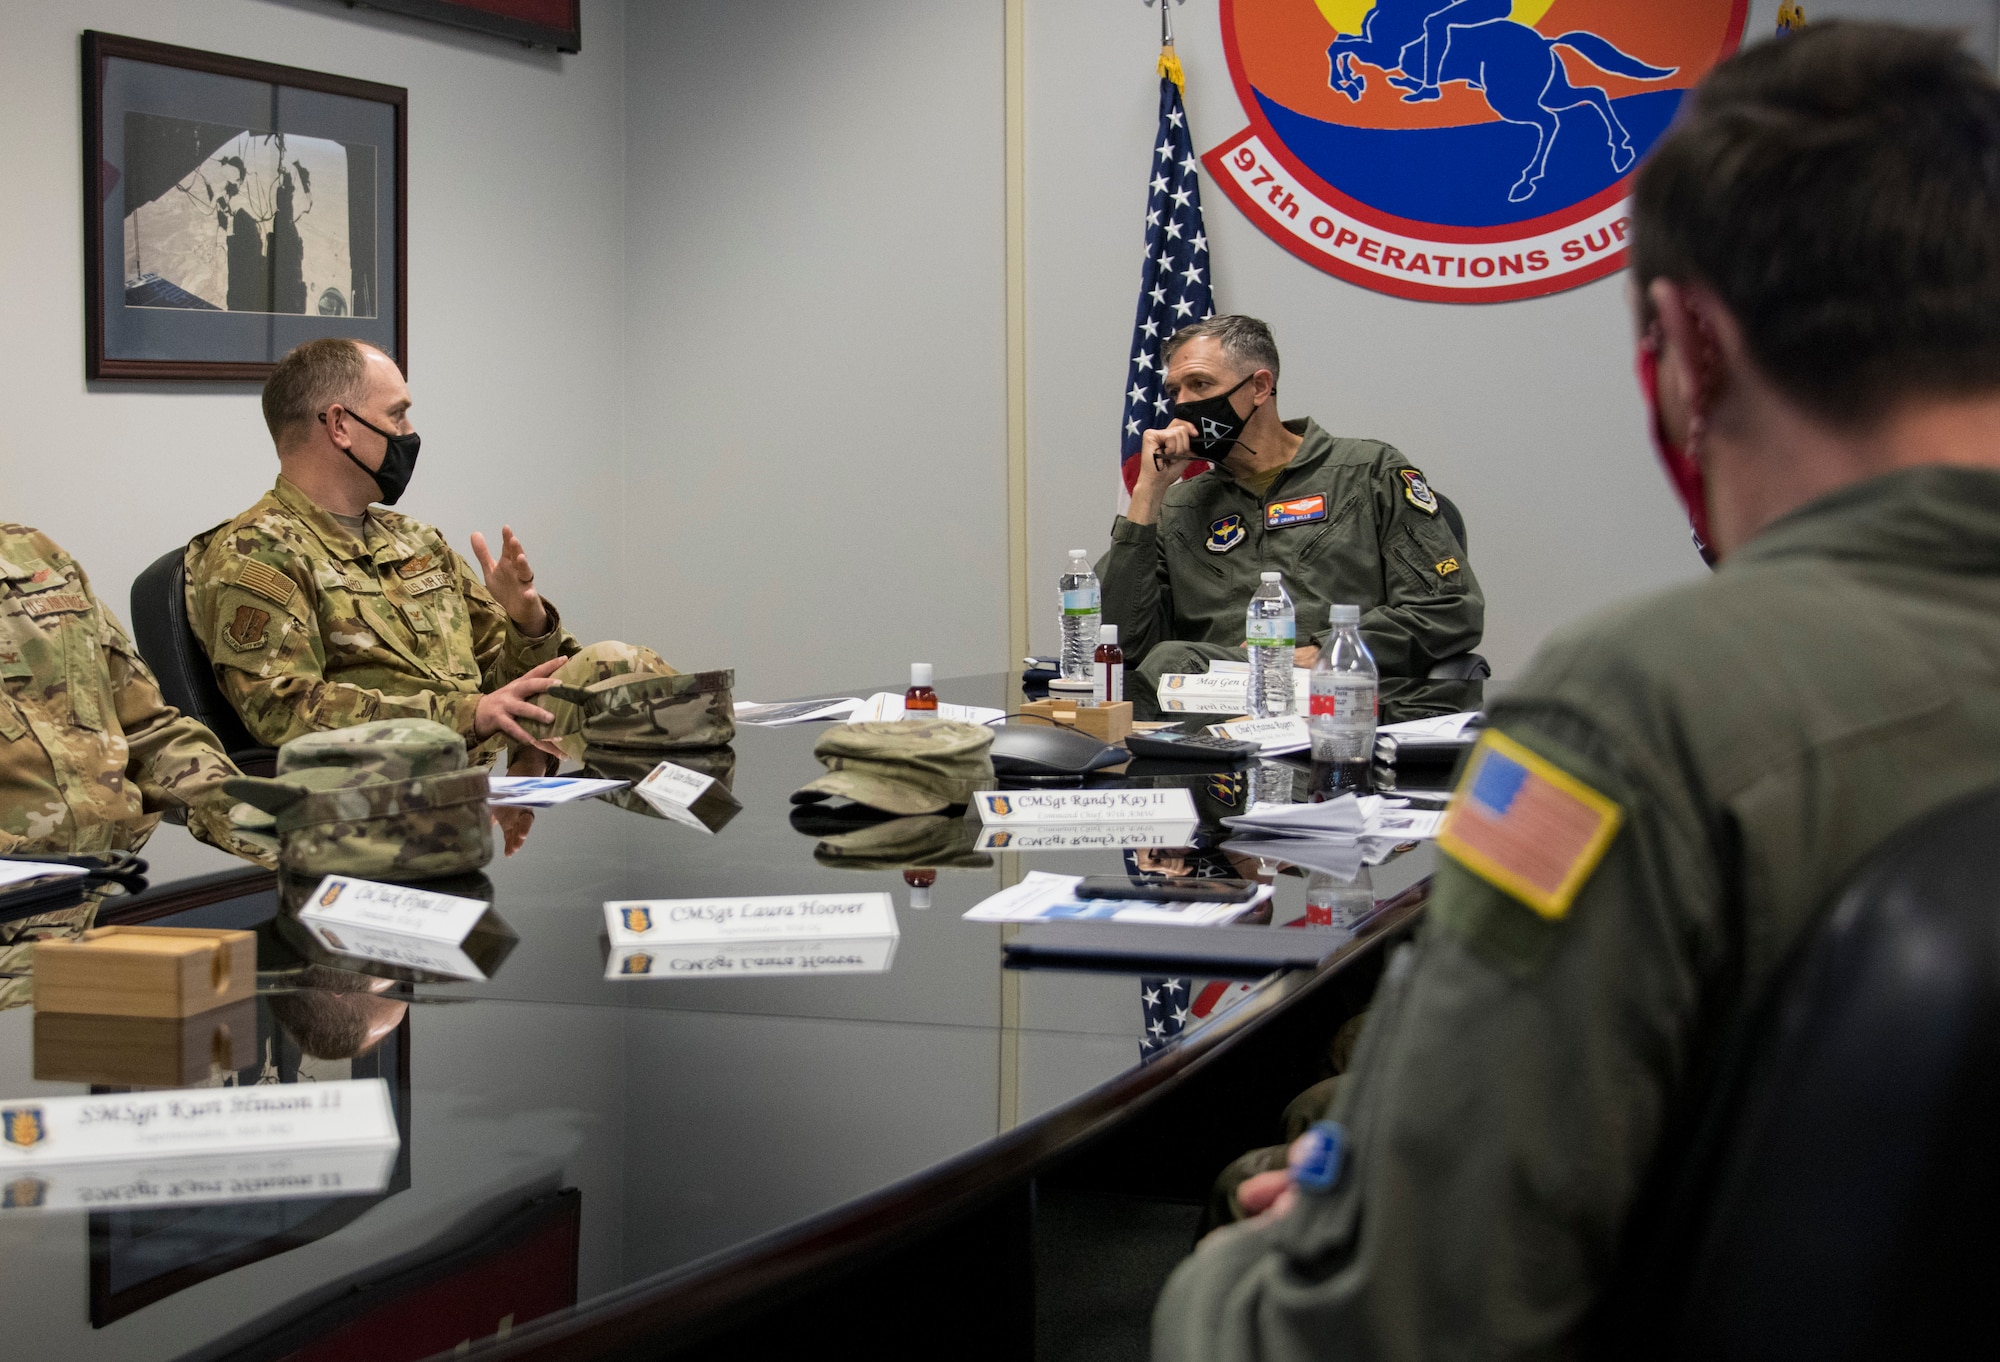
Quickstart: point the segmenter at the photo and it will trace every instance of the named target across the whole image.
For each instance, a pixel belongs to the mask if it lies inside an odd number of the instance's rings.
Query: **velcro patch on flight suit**
[[[1323,493],[1287,501],[1269,503],[1266,508],[1266,529],[1275,529],[1327,520],[1326,498]]]
[[[283,608],[289,608],[298,593],[297,583],[281,571],[259,560],[246,558],[239,561],[234,577],[234,584]]]
[[[1434,564],[1435,572],[1441,577],[1447,577],[1460,571],[1462,566],[1456,557],[1448,557]]]
[[[1211,523],[1205,547],[1212,553],[1226,553],[1242,542],[1247,536],[1242,515],[1232,513]]]
[[[1404,485],[1404,495],[1413,506],[1429,515],[1437,515],[1440,505],[1421,472],[1411,467],[1398,470]]]
[[[1552,922],[1563,919],[1610,846],[1624,818],[1620,805],[1504,734],[1488,730],[1474,750],[1439,831],[1438,847],[1473,873]]]

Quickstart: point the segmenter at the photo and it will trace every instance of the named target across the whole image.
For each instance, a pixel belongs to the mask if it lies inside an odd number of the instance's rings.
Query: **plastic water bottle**
[[[1376,907],[1371,871],[1363,864],[1353,880],[1344,880],[1329,872],[1313,871],[1309,874],[1306,891],[1307,913],[1305,919],[1308,925],[1333,927],[1350,933],[1373,915]]]
[[[1331,634],[1311,673],[1311,713],[1309,719],[1313,761],[1313,796],[1316,801],[1344,792],[1364,792],[1370,789],[1378,712],[1379,675],[1376,663],[1361,636],[1359,606],[1335,604],[1330,609]]]
[[[1070,550],[1068,567],[1060,579],[1061,625],[1060,679],[1072,682],[1089,682],[1095,679],[1093,660],[1098,645],[1101,616],[1101,589],[1084,550]]]
[[[1261,718],[1289,716],[1297,711],[1293,675],[1296,635],[1296,615],[1294,603],[1285,590],[1280,572],[1264,572],[1247,610],[1245,638],[1249,659],[1248,706],[1251,715]]]

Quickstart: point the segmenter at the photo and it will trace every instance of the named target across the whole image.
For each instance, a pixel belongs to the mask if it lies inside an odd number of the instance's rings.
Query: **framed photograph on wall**
[[[93,380],[262,380],[287,350],[317,336],[349,336],[380,347],[407,370],[406,89],[96,32],[83,34],[86,377]]]

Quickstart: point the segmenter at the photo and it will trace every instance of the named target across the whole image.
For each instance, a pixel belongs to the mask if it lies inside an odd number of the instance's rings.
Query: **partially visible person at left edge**
[[[233,801],[220,793],[221,782],[241,774],[206,727],[165,703],[153,675],[112,613],[95,597],[83,569],[45,534],[20,524],[0,523],[0,854],[29,855],[134,849],[145,843],[166,809],[183,808],[195,836],[239,855],[265,859],[236,837],[227,816]]]
[[[262,409],[281,465],[275,487],[247,511],[192,541],[186,555],[189,616],[227,697],[257,740],[273,747],[306,733],[392,718],[432,719],[462,734],[477,761],[505,743],[554,751],[547,738],[580,726],[575,705],[542,695],[555,683],[578,687],[622,673],[675,674],[654,650],[610,641],[582,648],[538,589],[524,548],[508,528],[496,556],[481,533],[471,535],[478,571],[450,548],[438,530],[392,510],[413,475],[420,443],[409,418],[412,398],[396,363],[380,350],[351,340],[329,338],[304,343],[285,355],[265,385]]]
[[[1162,675],[1206,671],[1213,660],[1243,661],[1246,610],[1263,571],[1280,571],[1297,606],[1298,666],[1310,666],[1329,632],[1329,604],[1359,605],[1362,633],[1381,670],[1381,718],[1391,721],[1479,708],[1481,687],[1475,682],[1430,678],[1437,663],[1476,650],[1483,632],[1484,598],[1466,555],[1424,475],[1387,443],[1332,436],[1309,417],[1281,422],[1276,404],[1280,359],[1268,325],[1252,317],[1224,315],[1188,325],[1161,344],[1165,396],[1175,403],[1164,426],[1144,434],[1130,506],[1113,524],[1111,549],[1096,568],[1103,584],[1103,621],[1120,627],[1132,698],[1151,705]],[[1190,461],[1210,461],[1206,473],[1181,481]]]

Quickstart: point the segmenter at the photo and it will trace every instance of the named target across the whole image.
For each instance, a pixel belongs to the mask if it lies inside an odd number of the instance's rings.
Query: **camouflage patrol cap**
[[[989,751],[994,737],[989,729],[976,725],[942,720],[903,720],[835,725],[815,746],[815,754],[828,768],[828,773],[792,794],[795,805],[837,796],[889,813],[903,815],[931,814],[969,802],[974,792],[995,782]]]
[[[979,826],[963,817],[953,818],[935,814],[896,818],[823,839],[814,850],[815,860],[825,865],[854,870],[883,870],[910,867],[960,868],[988,868],[994,863],[989,855],[972,850]]]
[[[735,736],[732,694],[734,676],[731,669],[684,674],[624,672],[581,686],[556,685],[544,693],[579,707],[583,735],[590,746],[663,752],[712,748],[727,745]]]
[[[274,779],[243,777],[224,782],[224,793],[272,816],[281,869],[300,875],[346,874],[369,878],[416,879],[476,871],[492,858],[487,771],[467,768],[465,744],[458,734],[430,720],[396,719],[306,735],[280,748]]]

